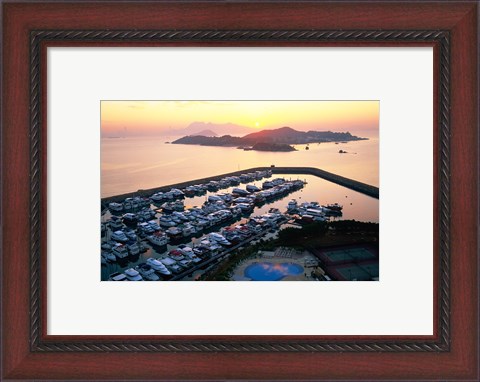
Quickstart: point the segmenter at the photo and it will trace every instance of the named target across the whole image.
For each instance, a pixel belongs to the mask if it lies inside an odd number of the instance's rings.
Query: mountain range
[[[205,135],[203,134],[199,134],[209,130],[211,135],[212,132],[214,134],[212,136],[232,135],[236,135],[241,136],[250,133],[255,129],[244,126],[231,123],[226,123],[220,124],[209,122],[191,122],[187,127],[180,129],[174,130],[170,130],[168,134],[183,135]]]

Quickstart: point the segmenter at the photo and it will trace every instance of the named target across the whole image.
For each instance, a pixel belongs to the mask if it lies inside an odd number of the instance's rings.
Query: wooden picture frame
[[[157,2],[3,3],[2,176],[2,379],[253,379],[429,379],[433,380],[478,379],[478,236],[478,68],[477,42],[478,4],[474,0],[458,3],[417,2],[363,3],[282,2],[276,3]],[[433,336],[153,336],[50,336],[46,334],[46,152],[46,47],[80,46],[433,46],[435,59],[434,104],[434,184],[435,322]]]

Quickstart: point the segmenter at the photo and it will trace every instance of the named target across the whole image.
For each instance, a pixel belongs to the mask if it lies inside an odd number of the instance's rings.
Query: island
[[[308,132],[298,131],[289,127],[282,127],[282,128],[270,130],[264,130],[239,137],[228,135],[224,135],[220,137],[199,135],[198,134],[185,136],[172,142],[172,144],[184,144],[208,146],[212,146],[235,147],[249,150],[266,151],[279,151],[281,152],[296,151],[296,149],[290,145],[297,144],[322,143],[331,142],[343,142],[364,140],[369,139],[355,136],[347,132],[317,131],[306,131]]]

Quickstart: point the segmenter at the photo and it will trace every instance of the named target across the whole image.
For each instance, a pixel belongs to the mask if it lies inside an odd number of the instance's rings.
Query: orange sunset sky
[[[251,128],[252,132],[263,129],[272,129],[288,126],[300,131],[315,130],[348,131],[355,133],[378,130],[379,120],[379,101],[374,101],[101,101],[101,121],[102,137],[121,133],[129,136],[142,135],[159,135],[172,134],[176,130],[186,128],[190,123],[199,121],[208,123],[221,124],[231,123]]]

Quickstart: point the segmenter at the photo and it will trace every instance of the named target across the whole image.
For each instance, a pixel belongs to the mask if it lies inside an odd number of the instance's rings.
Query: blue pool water
[[[262,262],[260,263],[255,263],[248,266],[245,270],[245,276],[252,279],[252,281],[278,281],[282,279],[287,276],[294,275],[299,275],[304,271],[303,267],[297,264],[291,263],[276,263]]]

